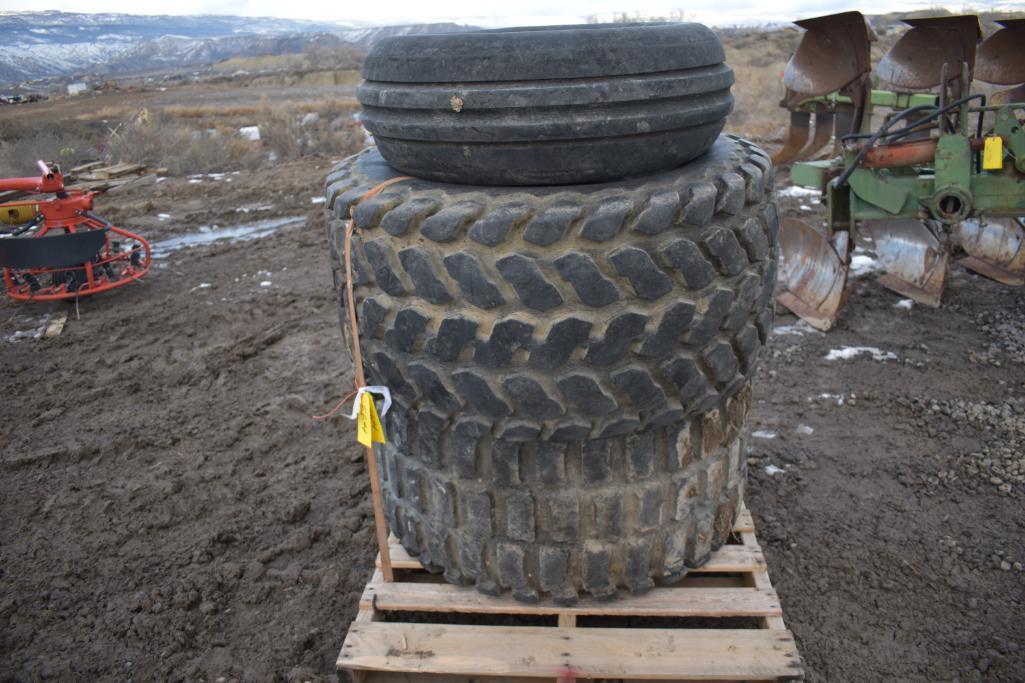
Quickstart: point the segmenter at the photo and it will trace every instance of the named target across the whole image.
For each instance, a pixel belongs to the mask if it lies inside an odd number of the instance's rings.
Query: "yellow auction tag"
[[[985,139],[983,154],[983,163],[982,165],[984,170],[1000,170],[1003,166],[1002,138],[997,136],[992,136]]]
[[[365,446],[370,447],[373,442],[385,443],[385,438],[382,426],[372,397],[369,392],[361,393],[359,410],[357,418],[357,432],[358,442]]]

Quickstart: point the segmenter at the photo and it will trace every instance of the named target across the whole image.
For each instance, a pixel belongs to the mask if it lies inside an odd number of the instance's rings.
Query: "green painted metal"
[[[904,109],[921,105],[935,105],[938,99],[935,94],[923,93],[904,93],[885,90],[872,89],[870,101],[873,107],[884,107],[896,109]],[[805,99],[795,106],[794,110],[813,111],[818,104],[824,104],[832,106],[841,105],[853,105],[853,100],[849,97],[836,92],[826,95]]]
[[[849,216],[856,224],[867,220],[901,218],[922,218],[922,211],[928,207],[937,190],[934,176],[930,174],[913,177],[890,176],[863,195],[853,190],[856,176],[873,174],[867,169],[860,169],[851,175],[850,209]],[[972,201],[972,213],[976,215],[982,213],[988,216],[1021,216],[1025,210],[1025,192],[1020,179],[1007,175],[974,174],[971,179],[968,193]],[[906,198],[893,212],[883,207],[878,201],[879,195],[872,192],[884,192]]]
[[[888,169],[873,170],[859,167],[850,177],[848,183],[854,196],[851,201],[852,210],[863,203],[875,207],[879,207],[892,216],[897,216],[906,211],[908,206],[915,207],[917,203],[904,178],[892,173],[884,172]],[[855,202],[855,198],[861,201]]]
[[[1025,172],[1025,131],[1013,111],[1025,109],[1025,102],[1002,106],[972,108],[974,112],[991,111],[996,113],[993,134],[1003,138],[1005,165],[1002,171],[975,172],[975,157],[970,138],[960,133],[947,133],[937,138],[937,149],[934,164],[882,169],[859,168],[850,175],[848,187],[837,189],[828,182],[855,160],[856,152],[848,152],[843,159],[797,163],[792,166],[791,177],[794,184],[826,190],[827,221],[831,229],[849,229],[865,221],[902,218],[932,218],[953,224],[968,216],[1021,216],[1025,211],[1025,181],[1020,174]],[[958,202],[961,210],[951,212]]]
[[[972,175],[974,160],[969,139],[962,134],[946,134],[938,138],[936,153],[934,159],[933,186],[934,195],[926,202],[933,217],[948,223],[959,222],[972,214]]]
[[[817,189],[823,192],[826,185],[829,171],[836,168],[835,163],[831,160],[823,160],[821,161],[797,162],[792,165],[790,174],[791,182],[795,185]]]
[[[1014,114],[1014,108],[1025,108],[1025,105],[1005,105],[996,110],[996,114],[993,132],[1004,139],[1004,153],[1005,165],[1009,152],[1014,160],[1014,167],[1020,172],[1025,173],[1025,132]]]

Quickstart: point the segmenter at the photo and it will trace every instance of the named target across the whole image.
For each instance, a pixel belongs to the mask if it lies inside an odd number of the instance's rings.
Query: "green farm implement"
[[[791,111],[791,128],[775,162],[790,163],[792,183],[822,190],[826,209],[824,225],[818,228],[797,219],[784,219],[781,229],[783,291],[778,301],[814,326],[825,331],[833,325],[845,299],[851,255],[857,239],[873,246],[883,271],[880,284],[926,305],[939,306],[952,254],[959,253],[962,266],[1011,286],[1025,285],[1025,129],[1025,20],[1005,20],[985,42],[975,15],[905,20],[910,27],[878,63],[873,81],[868,49],[873,36],[859,12],[848,12],[797,22],[806,31],[783,76],[787,91],[782,104]]]

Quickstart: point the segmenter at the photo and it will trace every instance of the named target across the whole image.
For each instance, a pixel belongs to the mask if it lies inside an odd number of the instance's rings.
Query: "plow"
[[[983,276],[1013,287],[1025,284],[1025,114],[1025,19],[998,21],[998,29],[984,40],[976,15],[905,19],[908,28],[872,71],[869,48],[875,37],[860,12],[847,12],[795,22],[806,31],[782,75],[786,91],[781,105],[790,111],[790,126],[784,143],[772,161],[791,165],[792,183],[821,190],[826,211],[824,224],[816,227],[794,217],[783,220],[780,233],[782,291],[777,301],[820,331],[833,327],[847,296],[851,259],[856,243],[871,245],[883,270],[879,283],[926,306],[939,307],[951,260]]]
[[[110,223],[92,212],[95,193],[65,188],[63,175],[58,166],[39,161],[41,176],[0,180],[0,190],[53,195],[50,199],[17,201],[0,204],[0,265],[7,294],[11,299],[25,301],[46,301],[69,300],[114,289],[138,280],[148,272],[151,260],[150,244],[138,235]]]

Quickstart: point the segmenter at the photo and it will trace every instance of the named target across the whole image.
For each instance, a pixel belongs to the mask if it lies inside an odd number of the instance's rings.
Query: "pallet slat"
[[[491,675],[560,677],[571,673],[580,678],[631,678],[684,680],[688,679],[725,680],[787,677],[801,674],[800,658],[793,637],[788,631],[723,629],[697,630],[472,626],[370,622],[353,623],[338,660],[339,667],[378,671],[397,671],[485,676]]]
[[[751,548],[741,545],[726,545],[714,553],[708,563],[699,568],[690,569],[690,573],[731,572],[748,572],[766,569],[764,558],[759,548]],[[389,549],[393,568],[410,570],[421,569],[422,565],[416,558],[410,557],[403,547],[393,538],[389,544]],[[377,567],[381,567],[378,559]]]
[[[94,168],[84,173],[78,174],[84,179],[111,179],[134,173],[144,172],[146,168],[144,165],[132,163],[121,163],[99,168]]]
[[[105,162],[101,161],[95,161],[74,167],[64,173],[66,178],[69,175],[79,174],[85,172],[102,167],[103,167]]]
[[[648,592],[625,600],[600,602],[587,598],[570,607],[551,604],[525,604],[510,597],[489,597],[474,591],[447,584],[373,582],[366,587],[361,600],[361,609],[375,609],[385,611],[451,612],[487,614],[569,615],[663,617],[765,617],[782,615],[782,608],[774,591],[764,591],[757,588],[675,588]]]

